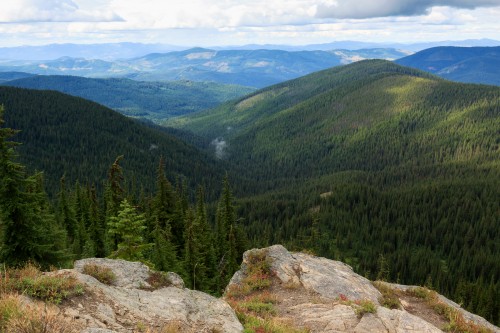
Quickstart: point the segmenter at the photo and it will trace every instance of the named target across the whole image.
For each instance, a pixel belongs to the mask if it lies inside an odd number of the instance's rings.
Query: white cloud
[[[319,4],[317,11],[316,16],[320,18],[329,18],[344,19],[349,18],[358,19],[378,17],[399,16],[407,16],[422,15],[428,13],[432,7],[439,6],[446,6],[456,8],[461,8],[472,9],[480,7],[489,7],[500,6],[500,0],[380,0],[376,1],[370,0],[331,0],[330,3]]]
[[[109,10],[102,10],[102,8],[95,8],[92,10],[81,9],[78,4],[71,0],[17,0],[13,1],[2,1],[0,4],[0,23],[17,23],[40,22],[101,22],[118,21],[123,20],[116,14]]]
[[[128,0],[0,0],[0,39],[4,45],[63,43],[67,42],[84,43],[131,41],[135,42],[175,44],[189,46],[238,45],[247,44],[302,44],[323,43],[338,40],[357,40],[373,42],[395,41],[400,42],[426,41],[476,38],[486,38],[499,39],[500,23],[500,0],[337,0]]]

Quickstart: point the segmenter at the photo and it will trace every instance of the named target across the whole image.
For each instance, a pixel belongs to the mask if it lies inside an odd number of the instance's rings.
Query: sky
[[[500,0],[179,0],[0,0],[0,46],[41,45],[55,43],[94,43],[127,42],[158,43],[185,46],[218,46],[256,44],[272,44],[303,45],[348,40],[385,43],[392,42],[407,43],[487,38],[500,40]]]

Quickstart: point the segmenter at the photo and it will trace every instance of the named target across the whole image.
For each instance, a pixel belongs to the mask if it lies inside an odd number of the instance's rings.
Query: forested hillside
[[[192,185],[205,183],[209,188],[218,188],[224,171],[214,159],[162,130],[136,122],[98,104],[79,98],[52,91],[40,91],[6,87],[0,87],[0,104],[5,106],[5,119],[7,126],[21,131],[13,138],[23,144],[18,148],[21,160],[31,171],[38,170],[44,172],[48,188],[51,193],[56,193],[59,186],[59,180],[64,174],[69,184],[78,180],[83,184],[98,182],[106,178],[107,170],[117,156],[124,155],[122,163],[127,181],[127,186],[134,187],[137,192],[143,187],[150,190],[154,187],[157,165],[161,156],[165,157],[165,165],[172,182],[176,178],[184,179]]]
[[[452,83],[409,68],[379,60],[362,62],[320,72],[262,90],[232,103],[179,120],[174,125],[225,143],[225,160],[235,166],[243,179],[238,194],[242,196],[240,212],[252,243],[259,246],[280,243],[299,249],[309,249],[323,256],[345,260],[361,273],[375,279],[383,266],[390,280],[410,284],[429,284],[495,323],[499,321],[500,278],[499,245],[500,193],[500,89],[496,87]]]
[[[108,257],[142,262],[157,270],[154,276],[148,280],[151,284],[165,283],[166,275],[158,271],[174,271],[182,275],[189,287],[217,294],[221,293],[238,267],[239,259],[246,248],[245,237],[238,225],[228,178],[223,178],[221,193],[216,212],[209,215],[206,210],[204,185],[198,185],[196,191],[196,203],[188,197],[194,189],[187,186],[185,180],[177,179],[173,186],[165,175],[165,158],[159,158],[156,167],[154,189],[146,190],[142,187],[140,193],[126,187],[128,179],[122,167],[123,156],[119,156],[109,165],[107,176],[101,179],[95,176],[85,184],[77,182],[70,184],[64,174],[60,179],[57,195],[50,200],[44,189],[44,175],[40,172],[30,173],[18,160],[17,150],[19,143],[12,140],[18,131],[6,126],[3,118],[4,108],[0,105],[0,261],[2,265],[2,279],[9,280],[7,269],[25,266],[27,270],[37,269],[34,265],[47,269],[51,267],[70,267],[75,259],[93,257]],[[34,291],[31,295],[36,297],[42,288],[48,288],[41,293],[51,293],[60,286],[32,286],[37,283],[27,277],[22,279],[22,289],[29,288]],[[10,307],[3,307],[2,319],[9,318]],[[193,170],[201,174],[207,170]],[[214,181],[213,175],[204,174]],[[36,332],[40,326],[33,326]],[[40,102],[48,102],[42,97]],[[9,285],[4,281],[4,289]],[[105,187],[99,191],[99,185]]]
[[[175,81],[171,82],[145,82],[114,78],[110,79],[95,79],[72,76],[38,76],[25,77],[5,82],[2,84],[15,87],[46,90],[54,90],[80,97],[99,103],[130,117],[143,118],[158,122],[173,116],[182,115],[215,107],[224,102],[236,98],[254,91],[255,89],[241,86],[220,84],[212,82]]]

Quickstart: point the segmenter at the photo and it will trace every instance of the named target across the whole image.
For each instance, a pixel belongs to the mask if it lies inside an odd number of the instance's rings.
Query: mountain
[[[463,82],[489,84],[496,85],[500,85],[500,46],[495,47],[437,47],[424,50],[409,56],[396,60],[397,63],[406,66],[417,68],[440,76],[450,80]]]
[[[172,45],[160,44],[126,43],[111,43],[89,44],[75,44],[67,43],[36,46],[0,47],[0,59],[17,60],[54,60],[63,57],[103,59],[108,60],[129,58],[142,56],[149,53],[158,52],[165,52],[184,49],[184,48]]]
[[[128,116],[148,119],[158,122],[169,117],[181,115],[214,107],[228,100],[236,98],[253,91],[255,89],[233,85],[227,85],[210,82],[177,81],[173,82],[143,82],[126,79],[95,79],[72,76],[35,76],[26,74],[30,76],[2,83],[4,85],[25,88],[44,90],[54,90],[91,100],[106,106]],[[2,73],[0,73],[0,80],[2,80]]]
[[[499,305],[485,306],[489,292],[496,295],[500,290],[497,277],[500,273],[498,242],[498,218],[500,190],[500,87],[449,82],[424,72],[381,60],[370,60],[334,68],[272,86],[214,109],[171,121],[170,124],[213,140],[213,148],[226,163],[234,165],[241,180],[235,192],[240,196],[240,215],[245,217],[244,224],[254,247],[279,243],[298,249],[305,249],[328,258],[342,259],[363,275],[374,277],[381,257],[390,264],[390,280],[408,284],[432,284],[442,293],[497,324]]]
[[[116,77],[135,72],[135,69],[131,68],[128,64],[117,61],[109,61],[98,59],[75,58],[66,56],[54,60],[34,61],[9,61],[0,63],[0,71],[20,71],[34,74],[49,75],[70,75],[96,77]]]
[[[9,81],[14,80],[26,78],[34,76],[34,74],[25,73],[21,72],[0,72],[0,84],[2,84]]]
[[[67,43],[32,46],[0,47],[0,60],[54,60],[65,56],[75,58],[113,60],[134,58],[139,57],[152,53],[162,53],[185,50],[189,47],[164,44],[150,44],[125,42],[123,43],[75,44]],[[351,41],[347,40],[321,44],[299,45],[282,45],[260,44],[225,46],[219,46],[215,45],[209,49],[218,50],[256,50],[263,49],[293,51],[326,51],[343,49],[348,50],[355,50],[375,48],[390,48],[415,52],[420,51],[427,48],[441,46],[458,46],[462,47],[481,46],[500,46],[500,41],[488,39],[471,39],[469,40],[410,43],[382,43]]]
[[[257,49],[261,48],[272,49],[278,49],[292,51],[330,50],[344,49],[349,50],[355,50],[377,48],[389,48],[406,51],[407,52],[417,52],[428,48],[440,46],[474,47],[479,46],[500,46],[500,41],[489,39],[469,39],[467,40],[444,41],[430,42],[408,43],[394,43],[388,42],[384,43],[374,42],[369,42],[351,41],[347,40],[343,41],[337,41],[329,43],[294,46],[284,45],[248,45],[237,47],[230,47],[233,49]]]
[[[223,170],[212,158],[176,138],[159,128],[138,123],[94,102],[52,91],[41,91],[7,87],[0,87],[0,104],[5,106],[5,125],[20,131],[13,140],[23,143],[18,149],[21,160],[31,171],[44,170],[47,185],[51,193],[57,192],[59,178],[65,174],[69,185],[78,179],[82,184],[106,179],[109,168],[118,155],[124,155],[122,165],[129,188],[141,184],[146,189],[153,189],[160,156],[165,157],[165,164],[170,176],[174,178],[186,179],[190,184],[209,184],[218,189]]]
[[[262,87],[284,81],[327,68],[368,58],[375,58],[384,57],[392,60],[409,54],[406,52],[389,49],[385,49],[350,51],[346,50],[332,51],[304,51],[292,52],[277,50],[223,50],[219,51],[210,49],[196,48],[183,51],[164,53],[154,53],[142,57],[125,60],[109,61],[103,60],[65,57],[54,60],[33,62],[33,61],[0,64],[0,71],[22,71],[30,73],[46,75],[73,75],[98,78],[111,77],[117,77],[128,78],[140,81],[190,80],[195,81],[207,81],[255,87]]]

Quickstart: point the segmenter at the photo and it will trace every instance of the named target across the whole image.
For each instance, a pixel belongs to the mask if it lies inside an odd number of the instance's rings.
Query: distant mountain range
[[[92,59],[102,59],[107,60],[124,59],[142,56],[149,53],[160,52],[166,52],[185,49],[185,47],[176,46],[164,44],[123,43],[80,44],[75,44],[68,43],[64,44],[53,44],[36,46],[0,47],[0,59],[7,60],[54,60],[63,57],[70,57]]]
[[[253,44],[249,45],[225,47],[213,47],[213,49],[227,49],[242,50],[265,49],[275,49],[291,51],[300,51],[323,50],[327,51],[339,49],[351,50],[355,50],[375,48],[391,48],[411,52],[415,52],[432,47],[443,46],[471,47],[480,46],[500,46],[500,41],[489,39],[468,39],[470,40],[452,41],[424,42],[418,43],[380,43],[370,42],[348,41],[339,41],[330,43],[305,45],[299,46],[266,44],[266,45]]]
[[[0,71],[19,72],[47,75],[72,75],[97,78],[112,77],[128,78],[141,81],[189,80],[198,81],[210,81],[228,84],[236,84],[245,86],[262,87],[288,80],[320,70],[365,59],[380,58],[392,60],[408,55],[409,53],[392,49],[363,49],[354,51],[346,50],[322,51],[298,51],[294,52],[279,50],[220,50],[196,48],[183,51],[164,53],[154,53],[142,57],[125,60],[108,61],[104,60],[64,57],[55,60],[43,61],[5,61],[0,64]]]
[[[190,47],[186,47],[166,44],[159,44],[129,43],[118,43],[82,44],[54,44],[35,46],[0,47],[0,60],[54,60],[65,56],[76,58],[111,60],[124,59],[139,57],[152,53],[161,53],[185,50]],[[426,42],[405,44],[403,43],[382,43],[351,41],[347,40],[321,44],[299,45],[258,44],[227,46],[213,46],[208,48],[216,50],[248,50],[269,49],[291,51],[312,51],[319,50],[328,51],[340,49],[349,50],[356,50],[372,48],[391,48],[408,51],[416,52],[427,48],[439,46],[461,46],[465,47],[478,46],[500,46],[500,41],[488,39],[470,39],[472,40],[452,41]]]
[[[43,90],[55,90],[75,96],[82,97],[104,105],[127,116],[146,119],[159,122],[170,117],[182,115],[214,107],[224,102],[249,93],[256,89],[234,85],[228,85],[211,82],[178,81],[170,82],[145,82],[119,78],[101,79],[86,78],[74,76],[53,76],[35,75],[17,72],[0,73],[0,84],[16,87]]]
[[[424,50],[404,58],[395,61],[399,64],[423,70],[453,81],[488,84],[495,85],[500,85],[500,46],[496,47],[437,47]]]

